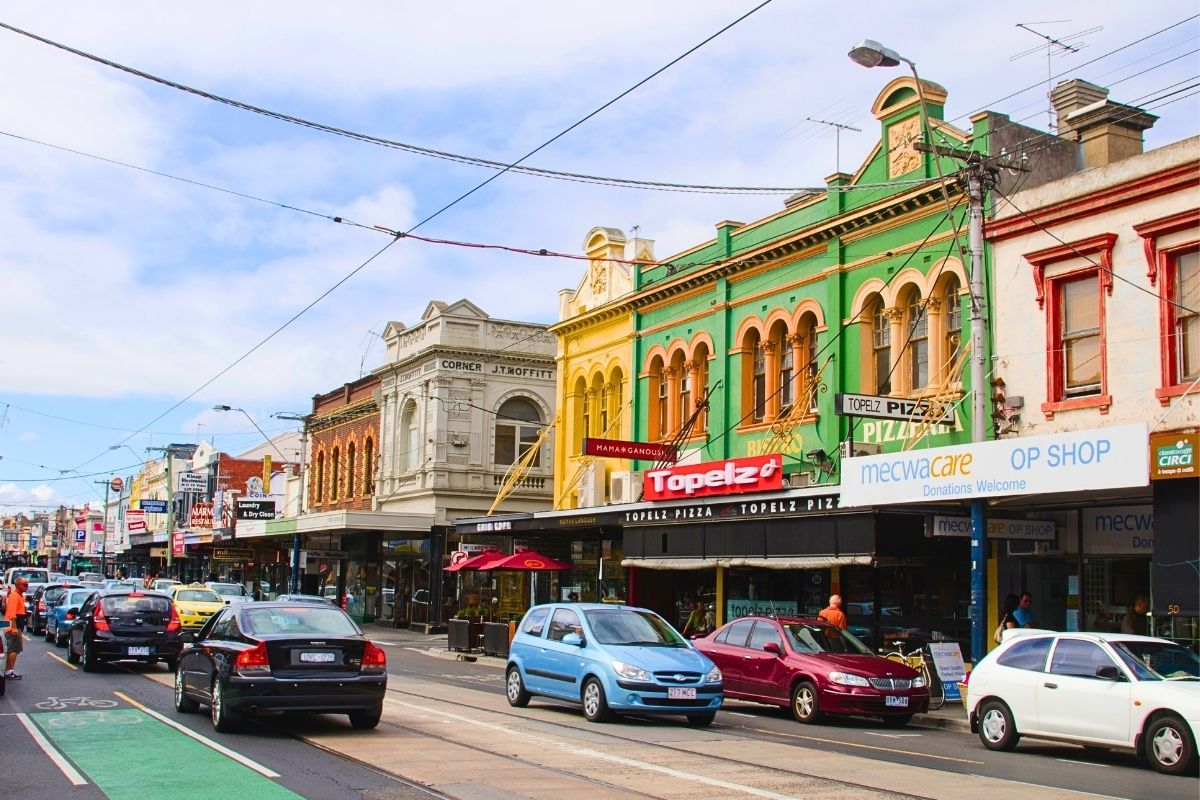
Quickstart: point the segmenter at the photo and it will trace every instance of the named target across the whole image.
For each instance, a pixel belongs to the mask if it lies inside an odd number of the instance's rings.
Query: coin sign
[[[117,476],[112,479],[110,483],[110,487],[113,492],[117,493],[121,492],[124,484],[121,477]]]

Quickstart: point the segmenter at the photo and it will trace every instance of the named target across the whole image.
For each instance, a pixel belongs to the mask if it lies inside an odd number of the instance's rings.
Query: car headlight
[[[913,688],[921,688],[925,686],[925,682],[924,678],[918,675],[912,679],[912,683],[911,684]]]
[[[870,685],[867,678],[855,674],[833,671],[828,674],[828,679],[833,683],[848,686],[859,686],[866,687]]]
[[[623,678],[644,682],[651,682],[652,680],[648,672],[641,668],[634,665],[619,661],[614,660],[612,663],[612,668],[617,675]]]
[[[707,673],[705,680],[706,683],[719,683],[723,681],[723,676],[719,667],[715,666]]]

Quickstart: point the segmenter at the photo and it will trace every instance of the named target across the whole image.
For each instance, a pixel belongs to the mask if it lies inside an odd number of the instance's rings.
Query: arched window
[[[533,402],[523,397],[513,397],[503,403],[498,410],[495,425],[495,465],[506,467],[514,463],[531,448],[535,446],[539,437],[542,418],[539,410]],[[530,467],[540,467],[540,451],[535,453],[530,463]]]
[[[571,398],[573,413],[572,419],[575,449],[577,453],[582,454],[584,439],[589,436],[588,428],[589,422],[587,398],[587,386],[583,377],[579,377],[575,382],[573,394]]]
[[[871,323],[870,336],[871,334],[872,374],[873,390],[876,395],[887,395],[891,393],[891,344],[890,321],[887,316],[882,298],[876,295],[868,307],[868,312]]]
[[[316,469],[316,476],[315,485],[313,488],[313,494],[315,502],[319,504],[324,501],[325,472],[325,453],[322,451],[317,454]]]
[[[402,473],[411,471],[417,468],[420,464],[419,421],[416,400],[409,399],[404,405],[401,416],[400,469]]]
[[[589,412],[589,419],[588,436],[603,436],[606,416],[604,405],[604,383],[602,374],[598,372],[592,377],[591,390],[588,396]]]
[[[606,429],[608,437],[620,439],[623,434],[621,427],[623,408],[622,392],[624,379],[622,370],[615,366],[609,376],[608,409],[607,421],[612,430]]]
[[[337,502],[340,496],[340,448],[336,447],[332,450],[331,473],[331,494],[330,498],[331,502]]]
[[[768,403],[778,407],[778,415],[782,416],[788,413],[795,399],[794,374],[794,361],[791,346],[788,340],[788,331],[786,326],[781,320],[772,326],[770,338],[773,352],[777,354],[778,373],[775,377],[776,385],[768,389],[778,393],[778,403]]]
[[[796,340],[797,367],[802,378],[798,381],[801,394],[797,401],[806,403],[808,412],[817,412],[817,397],[815,389],[818,373],[816,360],[817,348],[816,335],[817,319],[812,313],[806,313],[801,318],[797,327]]]
[[[368,437],[365,441],[364,447],[363,466],[363,492],[364,496],[373,496],[374,484],[375,458],[373,438]]]
[[[945,358],[943,369],[948,381],[955,381],[955,376],[951,374],[963,352],[962,331],[962,311],[960,294],[961,288],[957,276],[952,275],[946,280],[943,301],[945,312],[945,344],[944,348]]]
[[[692,412],[692,382],[687,366],[685,355],[682,350],[677,350],[673,355],[671,361],[671,371],[677,377],[678,385],[678,393],[676,399],[677,404],[674,419],[674,424],[670,433],[674,435],[680,430]]]
[[[356,447],[354,442],[350,442],[347,447],[347,497],[353,499],[356,492]]]
[[[695,347],[692,358],[695,364],[695,370],[694,403],[698,404],[705,399],[708,385],[708,371],[709,351],[706,342],[698,342]],[[694,433],[707,432],[707,411],[703,411],[697,418],[696,424],[693,429]]]
[[[661,440],[667,436],[667,411],[668,407],[667,394],[667,384],[662,357],[656,356],[651,362],[649,372],[649,383],[650,411],[649,420],[650,428],[649,432],[651,440]]]
[[[742,373],[742,393],[743,403],[741,420],[742,424],[762,422],[765,416],[766,386],[766,368],[765,353],[762,348],[760,336],[757,330],[753,329],[746,333],[741,345]]]
[[[911,392],[923,390],[929,385],[929,349],[928,316],[925,305],[916,287],[905,293],[903,303],[905,326],[908,337],[906,352],[904,357],[907,370],[907,389]]]

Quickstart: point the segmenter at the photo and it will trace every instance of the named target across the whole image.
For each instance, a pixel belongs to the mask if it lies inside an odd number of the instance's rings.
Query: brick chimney
[[[1058,135],[1079,142],[1084,168],[1103,166],[1143,152],[1143,131],[1152,127],[1158,117],[1135,107],[1108,100],[1109,90],[1080,79],[1059,83],[1049,95],[1057,116]]]

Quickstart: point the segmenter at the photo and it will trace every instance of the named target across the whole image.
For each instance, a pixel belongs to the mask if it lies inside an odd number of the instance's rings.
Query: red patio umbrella
[[[482,571],[503,570],[526,571],[558,571],[574,569],[572,563],[559,561],[531,550],[527,550],[475,567]]]
[[[451,572],[455,572],[463,570],[476,570],[486,568],[485,566],[508,557],[504,553],[498,550],[487,550],[457,563],[445,567],[444,571]]]

